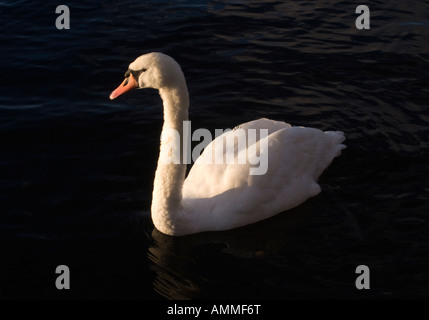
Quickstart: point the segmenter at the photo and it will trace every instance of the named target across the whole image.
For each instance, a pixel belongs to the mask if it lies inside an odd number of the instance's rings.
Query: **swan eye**
[[[142,69],[137,71],[131,70],[129,70],[132,75],[133,75],[134,79],[138,80],[138,79],[142,73],[143,73],[148,69]]]
[[[137,82],[140,76],[140,75],[146,71],[148,70],[144,68],[138,71],[133,70],[129,69],[125,72],[124,76],[126,80],[125,81],[123,85],[124,86],[128,84],[130,75],[132,74],[132,75]]]

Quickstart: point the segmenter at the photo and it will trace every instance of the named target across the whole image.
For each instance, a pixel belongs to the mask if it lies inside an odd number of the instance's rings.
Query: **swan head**
[[[121,95],[131,90],[135,89],[150,88],[158,89],[173,87],[180,85],[184,80],[183,73],[178,63],[174,59],[167,55],[156,52],[155,52],[142,55],[130,64],[128,69],[125,74],[125,78],[118,88],[113,91],[110,96],[112,100]]]

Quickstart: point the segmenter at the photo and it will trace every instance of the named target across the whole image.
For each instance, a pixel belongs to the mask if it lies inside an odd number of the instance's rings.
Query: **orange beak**
[[[126,92],[138,87],[138,83],[137,82],[134,78],[132,74],[130,74],[121,84],[121,85],[110,94],[110,99],[112,100],[125,93]]]

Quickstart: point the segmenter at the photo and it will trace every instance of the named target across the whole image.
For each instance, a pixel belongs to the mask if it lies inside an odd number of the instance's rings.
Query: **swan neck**
[[[160,89],[160,95],[163,101],[164,117],[164,122],[161,136],[173,129],[179,134],[180,139],[173,139],[166,141],[161,140],[160,155],[155,176],[152,205],[152,218],[156,227],[161,231],[168,234],[172,234],[172,230],[179,223],[181,214],[182,189],[186,173],[186,165],[182,161],[184,152],[183,129],[184,121],[188,120],[189,99],[186,84],[170,88],[164,88]],[[180,157],[180,162],[176,162],[166,163],[161,154],[168,154],[171,150],[178,150]]]
[[[159,90],[161,97],[163,101],[164,117],[164,122],[163,129],[167,128],[172,129],[178,130],[183,128],[183,121],[189,120],[188,119],[189,99],[187,90],[186,85],[176,87],[168,88],[163,88]]]

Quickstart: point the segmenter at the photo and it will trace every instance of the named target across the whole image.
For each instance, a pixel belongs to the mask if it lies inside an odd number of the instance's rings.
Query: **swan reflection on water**
[[[318,221],[317,211],[320,204],[316,197],[316,201],[310,201],[303,205],[288,212],[258,223],[234,230],[219,232],[210,232],[180,237],[174,237],[163,234],[154,228],[149,238],[151,242],[148,253],[150,268],[154,273],[153,287],[156,292],[167,299],[200,299],[257,298],[262,297],[269,298],[280,297],[288,294],[286,289],[294,278],[301,279],[307,277],[305,269],[296,266],[302,260],[294,261],[301,253],[310,261],[303,261],[311,267],[332,268],[329,262],[320,257],[311,262],[310,254],[319,254],[326,246],[326,237],[324,233],[331,230],[310,230],[308,226],[315,228],[309,221]],[[309,274],[309,279],[313,276],[317,277],[317,274]],[[355,233],[352,237],[359,239]],[[332,226],[333,230],[339,226]]]

